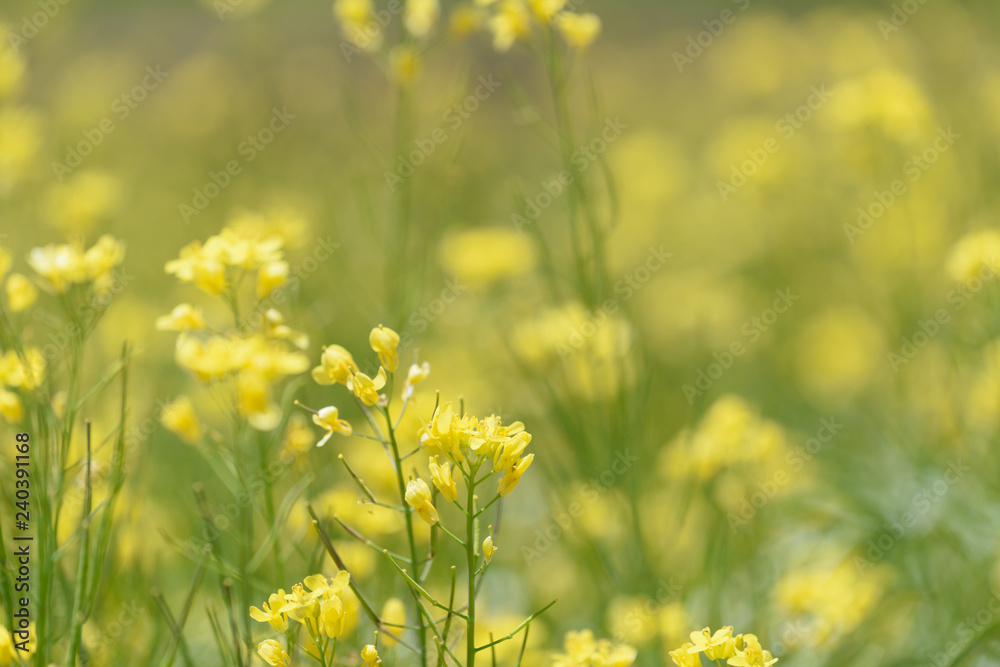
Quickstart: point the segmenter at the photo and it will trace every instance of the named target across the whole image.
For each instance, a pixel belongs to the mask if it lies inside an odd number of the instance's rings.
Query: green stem
[[[475,540],[476,514],[475,505],[475,467],[467,480],[466,545],[465,543],[468,576],[467,649],[466,667],[475,667],[476,652],[475,639],[476,597],[476,552],[477,546]]]
[[[403,466],[392,420],[387,406],[383,410],[389,436],[389,440],[395,466],[400,502],[404,513],[408,543],[410,554],[410,569],[416,575],[418,556],[413,525],[413,509],[405,502],[406,486],[403,474]],[[414,613],[418,623],[418,641],[422,667],[427,667],[426,634],[426,625],[420,609],[419,600],[415,600],[414,605]]]

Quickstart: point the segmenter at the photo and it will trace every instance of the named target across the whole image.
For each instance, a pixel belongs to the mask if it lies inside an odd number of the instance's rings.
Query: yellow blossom
[[[382,662],[374,645],[368,644],[361,650],[360,655],[363,662],[363,667],[375,667]]]
[[[284,261],[276,261],[265,264],[259,269],[257,279],[256,294],[258,299],[263,299],[269,295],[273,290],[285,284],[289,274],[290,269],[288,263]]]
[[[566,634],[564,642],[564,653],[555,655],[553,661],[553,667],[627,667],[635,661],[636,655],[636,649],[627,645],[617,645],[607,640],[595,640],[593,633],[589,630],[577,631],[571,631]]]
[[[528,0],[535,17],[542,22],[548,22],[561,11],[566,4],[567,0]]]
[[[156,321],[155,325],[157,330],[176,331],[199,330],[204,329],[206,324],[200,310],[187,303],[182,303],[173,308],[169,315],[159,317]]]
[[[31,307],[37,299],[37,290],[33,283],[26,277],[19,273],[12,273],[7,279],[5,287],[8,306],[12,312],[21,312]]]
[[[270,431],[277,427],[281,420],[281,409],[273,399],[273,391],[267,376],[255,369],[241,372],[237,378],[237,406],[240,414],[246,417],[250,425],[257,430],[264,431]]]
[[[440,13],[440,6],[438,0],[406,0],[404,15],[404,24],[408,32],[413,36],[419,39],[426,37],[430,32]]]
[[[429,376],[430,370],[430,364],[426,361],[419,365],[415,364],[411,365],[407,377],[402,395],[403,400],[411,398],[414,393],[416,385],[423,381]]]
[[[201,440],[203,431],[191,399],[185,395],[181,395],[163,408],[160,419],[163,426],[189,444],[196,444]]]
[[[556,26],[565,41],[576,50],[580,52],[587,50],[600,34],[602,26],[600,18],[592,13],[578,14],[566,12],[558,15],[555,19]]]
[[[263,609],[259,609],[254,606],[250,606],[250,616],[256,621],[269,623],[276,632],[283,633],[287,630],[288,626],[287,618],[279,611],[285,604],[285,593],[283,589],[279,589],[276,593],[270,595],[268,601],[262,604]]]
[[[382,28],[371,18],[374,10],[371,0],[335,0],[333,7],[334,13],[341,25],[342,33],[356,46],[366,51],[377,51],[381,46],[383,37]]]
[[[46,366],[45,357],[38,348],[28,347],[24,349],[24,359],[14,350],[9,350],[0,357],[0,384],[20,389],[31,390],[39,386],[44,378]]]
[[[473,433],[472,429],[475,425],[473,418],[469,416],[458,417],[453,410],[451,402],[441,405],[431,420],[420,429],[419,434],[421,444],[429,449],[434,453],[443,455],[447,458],[452,457],[459,462],[464,461],[461,449],[469,444],[470,437]]]
[[[288,654],[283,651],[277,641],[269,639],[260,643],[257,649],[258,653],[265,663],[273,667],[288,667],[290,663],[290,658]]]
[[[452,502],[456,501],[458,496],[457,485],[455,481],[452,477],[451,463],[446,461],[442,466],[437,463],[437,457],[431,457],[429,461],[429,468],[432,480],[439,492],[448,502]]]
[[[493,37],[493,46],[497,51],[506,52],[517,41],[523,39],[531,33],[531,18],[528,10],[522,0],[499,0],[497,11],[490,19],[488,24]]]
[[[392,329],[380,325],[370,331],[369,341],[372,348],[377,354],[381,365],[389,372],[395,372],[398,366],[398,347],[400,340],[399,335]]]
[[[493,542],[492,534],[485,538],[482,545],[484,561],[489,564],[498,549]],[[492,531],[492,525],[491,527],[491,533]]]
[[[83,253],[78,245],[62,244],[31,249],[28,259],[29,266],[44,279],[52,290],[57,293],[63,293],[69,288],[71,284],[84,282],[87,278],[87,267],[84,261]]]
[[[970,233],[958,240],[949,252],[946,262],[947,273],[952,280],[964,284],[970,284],[977,280],[982,282],[990,279],[1000,271],[1000,229],[985,229]]]
[[[345,436],[350,436],[352,432],[351,424],[345,420],[339,418],[339,409],[333,406],[329,406],[318,411],[313,417],[314,423],[327,431],[326,435],[317,443],[316,447],[322,447],[331,438],[334,433],[339,433]]]
[[[379,400],[378,390],[382,389],[385,385],[387,380],[386,372],[384,368],[380,367],[377,376],[373,379],[363,373],[357,372],[352,375],[348,381],[347,386],[365,405],[370,406],[375,405]]]
[[[500,496],[505,497],[511,493],[518,484],[520,479],[530,466],[534,458],[534,454],[529,454],[521,459],[509,469],[505,473],[498,485],[498,492]]]
[[[777,658],[773,658],[772,654],[768,650],[763,650],[756,636],[752,634],[742,635],[743,650],[736,650],[735,655],[728,658],[727,663],[736,667],[768,667],[777,662]]]
[[[481,9],[466,4],[462,4],[453,9],[449,21],[449,30],[453,35],[464,36],[477,32],[482,28],[485,20],[485,14]]]
[[[436,524],[439,520],[439,516],[437,511],[433,504],[431,492],[426,483],[418,478],[409,480],[405,494],[405,500],[407,504],[411,506],[424,521],[430,525]]]
[[[13,424],[20,423],[23,418],[23,406],[20,398],[16,393],[0,389],[0,415],[9,423]]]
[[[319,618],[320,624],[320,631],[324,633],[331,638],[339,637],[343,633],[345,614],[344,606],[342,600],[335,596],[321,601]]]
[[[725,626],[713,634],[707,627],[699,632],[692,632],[690,636],[693,644],[688,652],[693,653],[703,652],[711,660],[716,660],[729,658],[735,654],[735,647],[732,626]]]
[[[701,661],[696,652],[690,652],[694,645],[689,642],[684,644],[679,648],[669,652],[670,657],[678,667],[701,667]]]
[[[95,280],[108,274],[125,259],[125,246],[124,242],[116,239],[112,236],[105,234],[94,245],[86,251],[83,257],[83,263],[89,279]]]
[[[312,377],[318,384],[326,386],[336,383],[347,385],[350,380],[352,373],[356,373],[359,369],[352,356],[346,349],[338,345],[332,345],[323,348],[323,353],[321,359],[321,365],[312,370]]]

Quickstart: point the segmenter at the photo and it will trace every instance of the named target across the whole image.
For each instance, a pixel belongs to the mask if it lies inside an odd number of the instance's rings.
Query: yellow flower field
[[[761,3],[737,0],[708,4],[632,0],[164,0],[148,3],[8,0],[0,15],[0,667],[207,666],[606,667],[990,665],[1000,661],[1000,472],[990,451],[1000,435],[1000,212],[990,193],[1000,139],[1000,10],[986,3]]]

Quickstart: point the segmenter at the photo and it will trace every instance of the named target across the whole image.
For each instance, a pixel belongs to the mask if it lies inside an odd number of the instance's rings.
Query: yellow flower
[[[277,261],[268,263],[261,267],[258,273],[257,280],[256,294],[258,299],[263,299],[267,296],[275,289],[283,285],[287,280],[290,271],[288,263],[284,261]]]
[[[713,634],[708,627],[699,632],[692,632],[690,636],[693,644],[688,653],[694,654],[702,652],[711,660],[727,659],[735,654],[735,646],[732,626],[725,626]]]
[[[375,667],[382,662],[374,645],[368,644],[361,650],[360,655],[363,662],[363,667]]]
[[[201,425],[190,398],[183,394],[163,408],[160,419],[163,426],[189,444],[196,444],[201,440],[203,431]]]
[[[493,35],[493,47],[500,52],[507,52],[515,42],[528,36],[531,31],[531,20],[530,15],[522,0],[501,0],[497,11],[489,20],[489,28]]]
[[[37,290],[33,283],[26,277],[19,273],[13,273],[7,278],[6,285],[6,295],[9,308],[13,312],[21,312],[31,307],[37,299]]]
[[[424,425],[419,431],[421,444],[429,449],[434,453],[443,455],[447,458],[452,457],[459,462],[464,461],[461,449],[469,444],[469,439],[473,432],[471,429],[475,427],[474,418],[468,415],[460,418],[454,413],[451,403],[444,403],[432,417],[430,423]]]
[[[438,251],[439,263],[445,272],[455,276],[457,281],[474,289],[483,288],[502,280],[531,273],[537,263],[537,251],[534,243],[527,234],[522,234],[511,228],[499,227],[479,227],[448,236],[440,245]]]
[[[219,295],[226,291],[228,284],[225,265],[222,260],[227,256],[223,247],[219,243],[209,244],[212,240],[220,237],[214,237],[204,246],[196,240],[181,249],[179,258],[168,262],[165,266],[165,270],[169,275],[174,275],[183,283],[193,282],[198,288],[211,295]]]
[[[633,663],[636,657],[636,649],[627,645],[616,645],[607,640],[596,641],[593,634],[589,629],[577,632],[571,631],[566,634],[564,642],[564,653],[555,655],[553,662],[553,667],[627,667]]]
[[[332,345],[323,348],[323,353],[321,359],[321,365],[312,370],[312,377],[316,383],[325,386],[337,383],[347,385],[353,373],[357,373],[359,369],[352,356],[346,349],[338,345]]]
[[[534,454],[530,454],[521,459],[507,471],[501,479],[498,485],[498,492],[500,496],[505,497],[511,493],[518,484],[520,479],[530,466],[534,458]]]
[[[365,405],[370,406],[375,405],[379,400],[378,390],[382,389],[385,385],[387,380],[386,372],[384,368],[380,367],[377,376],[373,379],[363,373],[357,372],[352,375],[347,384],[347,388],[353,392]]]
[[[988,279],[1000,272],[1000,230],[994,229],[985,229],[970,233],[960,239],[955,244],[949,252],[946,262],[947,273],[952,280],[964,284],[970,284],[977,280],[983,281]]]
[[[358,47],[367,51],[376,51],[381,47],[383,34],[381,28],[372,20],[373,6],[371,0],[335,0],[333,7],[334,14],[340,23],[342,31],[345,37]]]
[[[555,18],[555,25],[566,42],[578,52],[586,51],[601,33],[602,25],[600,18],[592,13],[579,14],[569,13],[562,13]]]
[[[729,658],[727,662],[735,667],[768,667],[778,661],[769,651],[763,650],[756,636],[751,634],[741,635],[744,646],[743,650],[737,650],[735,655]]]
[[[101,237],[94,246],[87,250],[83,257],[83,262],[89,279],[95,280],[109,273],[125,259],[125,243],[106,234]]]
[[[448,502],[452,502],[456,501],[458,496],[457,485],[452,477],[451,462],[446,462],[442,465],[437,464],[437,457],[431,457],[429,461],[429,468],[433,483],[441,494]]]
[[[320,624],[320,631],[324,633],[331,638],[339,637],[343,633],[345,614],[344,606],[342,601],[337,595],[321,601],[319,618]]]
[[[0,665],[6,666],[18,664],[18,654],[13,644],[12,638],[8,630],[4,627],[0,625]]]
[[[322,448],[335,432],[346,436],[352,435],[352,427],[350,423],[345,420],[339,418],[339,412],[337,407],[331,406],[323,408],[313,415],[313,422],[327,431],[326,435],[315,445]]]
[[[410,34],[419,39],[426,37],[430,32],[440,13],[440,6],[438,0],[407,0],[404,13],[404,25]]]
[[[411,506],[424,521],[430,525],[436,524],[439,520],[439,516],[433,504],[431,492],[426,483],[422,480],[418,478],[409,480],[405,494],[405,500],[407,504]]]
[[[264,335],[268,338],[282,340],[287,340],[300,349],[306,349],[309,345],[309,336],[303,332],[294,330],[284,324],[284,319],[280,312],[273,308],[269,308],[264,316],[263,329]]]
[[[494,456],[494,472],[500,472],[509,469],[518,463],[520,457],[524,450],[531,440],[531,435],[526,432],[522,431],[507,440],[500,447],[496,448]]]
[[[423,381],[429,376],[430,370],[430,364],[426,361],[419,365],[415,364],[411,365],[407,377],[402,395],[402,399],[406,400],[412,397],[414,393],[416,385]]]
[[[166,331],[176,331],[199,330],[204,329],[206,324],[200,310],[187,303],[182,303],[173,308],[169,315],[159,317],[156,321],[155,326],[157,330]]]
[[[279,611],[285,605],[285,593],[283,589],[279,589],[276,593],[270,595],[268,601],[262,604],[263,609],[259,609],[254,606],[250,607],[250,616],[256,621],[269,623],[276,632],[283,633],[287,630],[288,626],[287,618]]]
[[[394,626],[401,626],[406,624],[407,617],[404,603],[399,598],[390,598],[385,603],[382,608],[380,617],[385,623],[390,624],[390,628],[394,634],[401,634],[402,630]],[[396,640],[385,634],[382,639],[383,646],[390,648],[397,644]]]
[[[449,19],[449,29],[452,34],[459,36],[469,35],[478,31],[482,28],[485,18],[484,12],[479,8],[463,4],[454,8]]]
[[[475,426],[475,430],[469,441],[469,446],[472,452],[480,456],[494,457],[502,446],[511,441],[512,437],[517,439],[517,443],[523,442],[523,445],[512,458],[516,458],[531,439],[530,434],[524,433],[524,426],[522,422],[517,422],[505,427],[501,424],[501,419],[494,414],[479,421]],[[495,466],[495,471],[499,471],[514,461],[507,460]]]
[[[20,397],[15,393],[0,389],[0,415],[9,423],[13,424],[20,423],[23,418],[23,406]]]
[[[678,667],[701,667],[701,661],[696,652],[692,653],[690,651],[694,645],[689,642],[684,644],[679,648],[668,653]]]
[[[265,663],[273,667],[288,667],[290,658],[288,654],[283,651],[277,641],[269,639],[262,642],[258,645],[258,653]]]
[[[370,331],[369,341],[372,348],[377,354],[381,365],[389,372],[395,372],[398,366],[398,347],[400,340],[399,335],[392,329],[380,325]]]
[[[29,347],[24,349],[24,361],[15,350],[8,350],[0,359],[0,384],[21,389],[30,390],[39,386],[44,378],[46,366],[44,354],[37,348]]]
[[[285,595],[286,604],[279,611],[287,614],[289,618],[304,623],[306,619],[318,617],[320,609],[320,604],[317,599],[321,596],[321,592],[307,592],[305,588],[302,584],[295,584],[291,592]]]
[[[62,245],[51,245],[32,249],[27,260],[32,269],[46,280],[51,289],[57,293],[64,293],[71,284],[84,282],[87,278],[87,269],[80,247],[63,243]]]
[[[237,404],[240,414],[246,417],[251,426],[255,429],[261,431],[270,431],[277,427],[281,420],[282,413],[280,407],[273,399],[272,387],[265,374],[256,370],[247,370],[240,373],[237,378]]]
[[[541,21],[548,22],[561,11],[566,4],[566,0],[528,0],[534,15]]]
[[[494,554],[495,554],[498,549],[493,543],[492,535],[488,535],[484,540],[482,545],[483,551],[483,556],[486,563],[490,563]]]

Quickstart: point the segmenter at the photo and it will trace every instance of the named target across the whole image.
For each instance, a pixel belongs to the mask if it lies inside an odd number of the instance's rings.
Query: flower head
[[[429,461],[429,468],[433,483],[441,494],[448,502],[452,502],[456,501],[458,496],[457,485],[452,476],[451,463],[446,461],[442,466],[437,463],[437,457],[431,457]]]
[[[564,12],[555,17],[555,25],[565,41],[576,50],[580,52],[586,51],[599,35],[602,28],[601,20],[597,15],[592,13],[579,14]]]
[[[380,325],[371,331],[369,338],[370,345],[377,354],[381,365],[389,372],[394,372],[398,366],[398,347],[400,340],[399,335],[392,329]]]
[[[280,644],[276,641],[272,639],[262,641],[258,646],[258,653],[265,663],[273,667],[289,667],[290,656],[282,650]]]
[[[361,372],[356,372],[348,379],[347,386],[365,405],[370,406],[374,405],[379,402],[380,397],[378,391],[384,387],[387,380],[386,370],[380,366],[378,373],[374,379]]]
[[[411,506],[424,521],[430,525],[436,524],[439,520],[439,516],[437,511],[433,504],[431,491],[426,483],[420,478],[409,480],[405,494],[405,500],[407,504]]]
[[[334,433],[339,433],[345,436],[350,436],[352,433],[352,427],[350,423],[345,420],[339,418],[339,409],[333,406],[323,408],[313,415],[313,422],[327,431],[326,435],[317,443],[316,447],[322,447],[331,438]]]
[[[12,312],[21,312],[31,307],[37,299],[37,290],[34,284],[26,277],[19,273],[12,273],[7,279],[5,287],[8,306]]]
[[[276,593],[270,595],[268,601],[262,604],[263,609],[259,609],[254,606],[250,607],[250,616],[256,621],[269,623],[276,632],[282,633],[286,631],[288,627],[287,618],[279,611],[285,605],[285,593],[283,589],[279,589]]]
[[[368,644],[361,650],[360,655],[363,662],[363,667],[375,667],[382,662],[374,645]]]
[[[200,310],[187,303],[182,303],[173,308],[170,314],[158,318],[155,325],[157,330],[166,331],[178,331],[201,330],[205,328],[206,324]]]
[[[191,399],[185,395],[181,395],[163,408],[160,419],[163,426],[189,444],[197,444],[201,439],[203,431]]]
[[[415,364],[411,365],[406,380],[402,396],[403,400],[407,400],[413,396],[416,385],[428,377],[430,372],[430,363],[425,361],[421,365]]]
[[[353,373],[358,372],[358,367],[350,353],[340,345],[332,345],[323,348],[321,359],[321,365],[312,370],[312,378],[319,384],[325,386],[337,383],[347,385]]]

